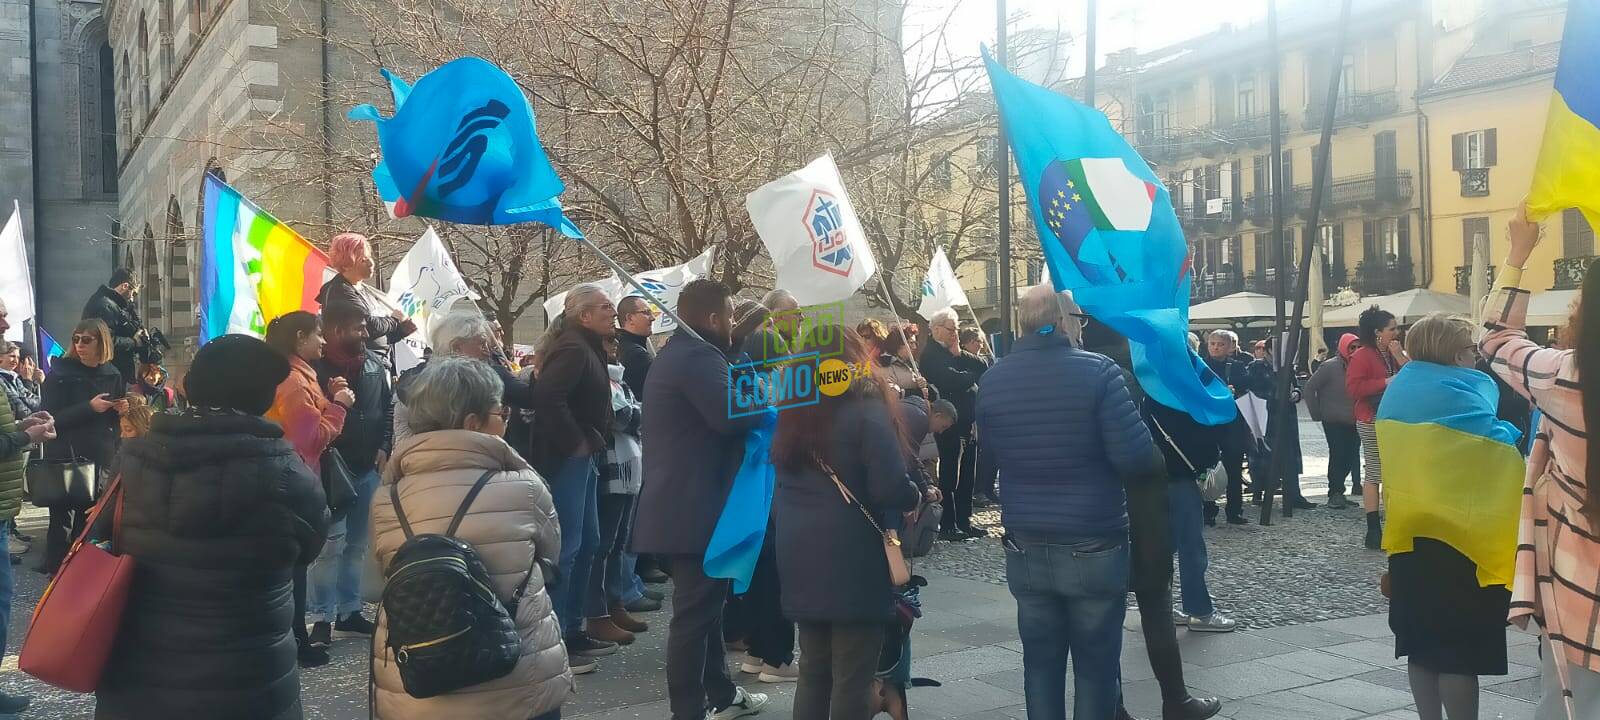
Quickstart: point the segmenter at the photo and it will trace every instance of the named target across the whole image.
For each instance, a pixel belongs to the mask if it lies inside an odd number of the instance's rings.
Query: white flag
[[[777,287],[791,292],[802,306],[841,301],[851,296],[869,280],[876,270],[875,260],[830,153],[819,158],[800,170],[768,183],[746,196],[746,208],[775,265]]]
[[[428,347],[428,334],[432,318],[444,316],[455,302],[463,298],[475,300],[479,297],[469,287],[434,230],[430,226],[397,265],[391,274],[386,304],[398,309],[417,324],[417,331],[399,343],[396,349],[396,369],[402,372],[421,361],[422,351]]]
[[[708,274],[715,246],[709,246],[704,252],[683,264],[636,273],[635,278],[655,295],[662,305],[676,313],[678,296],[685,285]],[[591,282],[602,288],[613,302],[617,303],[627,296],[641,296],[636,288],[614,275],[605,279]],[[567,291],[548,298],[544,306],[548,318],[553,318],[562,312]],[[656,306],[657,313],[652,332],[661,333],[676,330],[677,324]]]
[[[4,303],[11,328],[5,335],[6,340],[21,341],[25,335],[23,322],[35,319],[34,293],[22,227],[23,221],[19,205],[14,201],[13,212],[9,220],[0,231],[0,298]]]
[[[917,312],[924,318],[931,317],[934,312],[954,306],[971,306],[943,250],[938,248],[931,260],[922,289],[922,298]]]

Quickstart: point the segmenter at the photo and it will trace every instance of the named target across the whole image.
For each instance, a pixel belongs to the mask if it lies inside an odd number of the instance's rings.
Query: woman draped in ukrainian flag
[[[1490,376],[1474,369],[1478,354],[1470,319],[1435,312],[1414,324],[1404,345],[1411,360],[1394,376],[1379,406],[1375,424],[1384,475],[1383,500],[1389,510],[1381,544],[1388,554],[1392,592],[1390,625],[1395,635],[1395,657],[1407,657],[1411,688],[1421,720],[1459,720],[1478,717],[1478,676],[1507,674],[1506,616],[1509,607],[1524,463],[1516,445],[1521,433],[1496,417],[1499,390]]]

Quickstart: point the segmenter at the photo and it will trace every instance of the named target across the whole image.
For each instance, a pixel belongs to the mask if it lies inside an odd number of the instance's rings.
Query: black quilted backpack
[[[508,609],[492,591],[488,574],[472,545],[453,537],[470,506],[495,471],[485,472],[472,486],[443,534],[414,534],[401,505],[396,483],[390,486],[391,501],[406,540],[395,553],[386,571],[387,583],[381,597],[381,608],[387,619],[386,646],[396,660],[406,693],[417,698],[428,698],[502,677],[512,672],[520,656],[520,641],[512,616],[527,583],[525,579]]]

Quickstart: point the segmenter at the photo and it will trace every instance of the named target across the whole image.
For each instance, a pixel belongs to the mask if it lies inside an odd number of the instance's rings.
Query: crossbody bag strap
[[[1194,474],[1200,472],[1187,457],[1186,455],[1161,425],[1157,419],[1152,415],[1151,420],[1172,449],[1174,450]]]
[[[478,479],[469,491],[456,511],[445,533],[446,536],[453,537],[464,519],[472,503],[493,475],[500,470],[492,469],[484,472]]]
[[[847,503],[855,506],[880,535],[885,535],[885,532],[868,510],[858,501],[829,465],[819,458],[817,462],[820,467],[830,478],[836,486]]]

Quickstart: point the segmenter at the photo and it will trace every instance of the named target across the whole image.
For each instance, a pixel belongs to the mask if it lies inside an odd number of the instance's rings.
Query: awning
[[[1470,302],[1466,296],[1417,288],[1389,295],[1364,297],[1355,304],[1324,312],[1323,323],[1325,327],[1355,327],[1362,312],[1373,305],[1377,305],[1395,316],[1399,324],[1408,325],[1433,312],[1441,312],[1466,315],[1469,311]]]
[[[1264,294],[1246,291],[1232,294],[1191,306],[1189,312],[1190,328],[1201,329],[1268,327],[1275,321],[1274,297]],[[1292,312],[1292,306],[1286,303],[1284,309],[1285,316]]]

